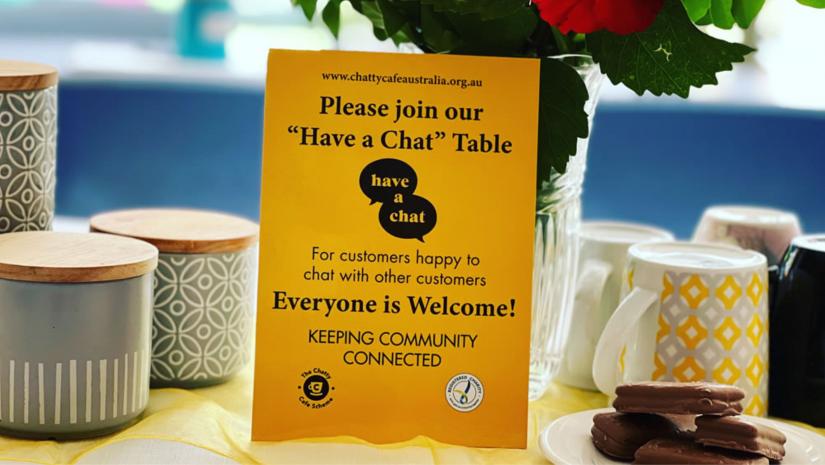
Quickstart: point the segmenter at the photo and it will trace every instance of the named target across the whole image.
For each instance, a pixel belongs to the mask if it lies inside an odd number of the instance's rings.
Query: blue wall
[[[710,204],[729,203],[760,204],[797,210],[807,231],[825,231],[825,113],[803,112],[741,107],[722,107],[663,102],[652,104],[602,104],[597,115],[585,187],[585,214],[587,218],[631,220],[657,224],[688,238],[703,209]],[[143,206],[186,206],[224,210],[257,218],[263,97],[259,92],[209,87],[198,88],[151,85],[130,85],[63,83],[60,89],[57,213],[86,216],[106,209]]]
[[[142,206],[187,206],[231,211],[253,218],[258,216],[262,114],[262,96],[255,92],[230,91],[210,88],[142,87],[66,83],[60,86],[59,108],[57,210],[59,214],[87,216],[107,209]]]
[[[585,184],[585,217],[626,219],[657,224],[672,230],[682,237],[689,237],[704,208],[713,204],[750,204],[771,206],[797,211],[807,232],[825,231],[825,113],[805,112],[762,108],[728,107],[670,103],[662,105],[604,105],[598,110]]]

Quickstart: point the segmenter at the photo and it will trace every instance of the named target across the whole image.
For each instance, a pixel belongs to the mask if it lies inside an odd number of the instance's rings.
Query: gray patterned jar
[[[57,118],[57,90],[58,74],[56,68],[39,64],[0,60],[0,233],[27,231],[50,230],[54,216]]]
[[[104,213],[91,218],[91,230],[141,239],[154,245],[161,251],[154,281],[154,306],[151,378],[153,387],[198,388],[225,382],[239,372],[250,360],[253,317],[254,281],[258,225],[245,219],[217,212],[171,209],[140,209]]]
[[[151,356],[152,274],[157,264],[158,250],[150,244],[133,239],[108,235],[47,232],[17,232],[0,235],[0,384],[0,433],[32,439],[78,439],[112,433],[137,421],[149,400],[149,364]]]

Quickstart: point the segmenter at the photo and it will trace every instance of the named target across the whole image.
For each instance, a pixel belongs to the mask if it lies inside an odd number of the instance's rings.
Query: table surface
[[[239,463],[293,464],[513,464],[546,464],[537,447],[537,437],[542,428],[554,419],[571,412],[606,406],[606,396],[556,385],[552,386],[544,398],[531,404],[529,422],[529,445],[528,450],[482,449],[448,446],[424,437],[415,438],[400,444],[374,446],[355,438],[343,437],[273,443],[254,443],[250,441],[252,390],[252,371],[250,366],[241,375],[224,385],[196,390],[164,389],[152,390],[148,409],[140,422],[121,433],[97,440],[59,443],[47,441],[30,441],[0,438],[0,463],[87,464],[210,464],[221,465]]]
[[[351,437],[343,437],[273,443],[254,443],[250,441],[252,392],[252,368],[248,368],[237,377],[224,385],[195,390],[167,389],[152,390],[148,408],[140,422],[123,432],[97,440],[70,442],[34,441],[0,438],[0,463],[85,464],[122,464],[161,465],[191,464],[222,465],[240,463],[295,464],[548,464],[538,449],[537,438],[542,429],[555,419],[573,412],[605,407],[608,401],[605,395],[552,384],[544,397],[530,405],[528,432],[528,446],[527,450],[477,449],[444,445],[423,436],[398,444],[375,446]],[[86,220],[60,218],[54,226],[59,230],[82,231],[88,226]]]
[[[530,404],[528,449],[524,450],[494,449],[478,449],[445,445],[424,437],[418,437],[399,444],[375,446],[351,437],[342,437],[272,443],[254,443],[250,441],[252,389],[252,370],[248,367],[241,375],[224,385],[196,390],[162,389],[152,391],[148,409],[140,422],[119,434],[94,441],[69,442],[63,443],[26,441],[0,438],[0,463],[89,464],[197,464],[222,465],[241,463],[284,464],[432,464],[548,464],[539,451],[537,441],[540,431],[555,419],[573,412],[606,407],[608,398],[601,394],[552,384],[544,397]]]

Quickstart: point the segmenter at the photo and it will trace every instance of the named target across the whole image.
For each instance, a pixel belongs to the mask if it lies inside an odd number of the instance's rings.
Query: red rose
[[[627,34],[644,31],[652,24],[663,5],[664,0],[534,0],[539,9],[542,19],[548,23],[557,27],[563,34],[572,31],[579,33],[590,33],[598,30],[605,29],[618,34]]]

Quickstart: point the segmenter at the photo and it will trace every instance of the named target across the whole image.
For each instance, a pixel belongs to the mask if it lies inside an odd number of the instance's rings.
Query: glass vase
[[[541,188],[537,191],[536,204],[535,243],[533,268],[531,342],[529,398],[534,401],[545,392],[549,383],[557,374],[569,335],[572,316],[572,304],[579,252],[579,233],[581,222],[581,196],[586,164],[589,139],[579,139],[576,155],[569,160],[565,174],[552,170],[549,179],[543,180]],[[589,56],[581,55],[563,55],[554,57],[571,65],[579,72],[587,87],[590,97],[586,105],[591,127],[603,77],[598,67]]]

